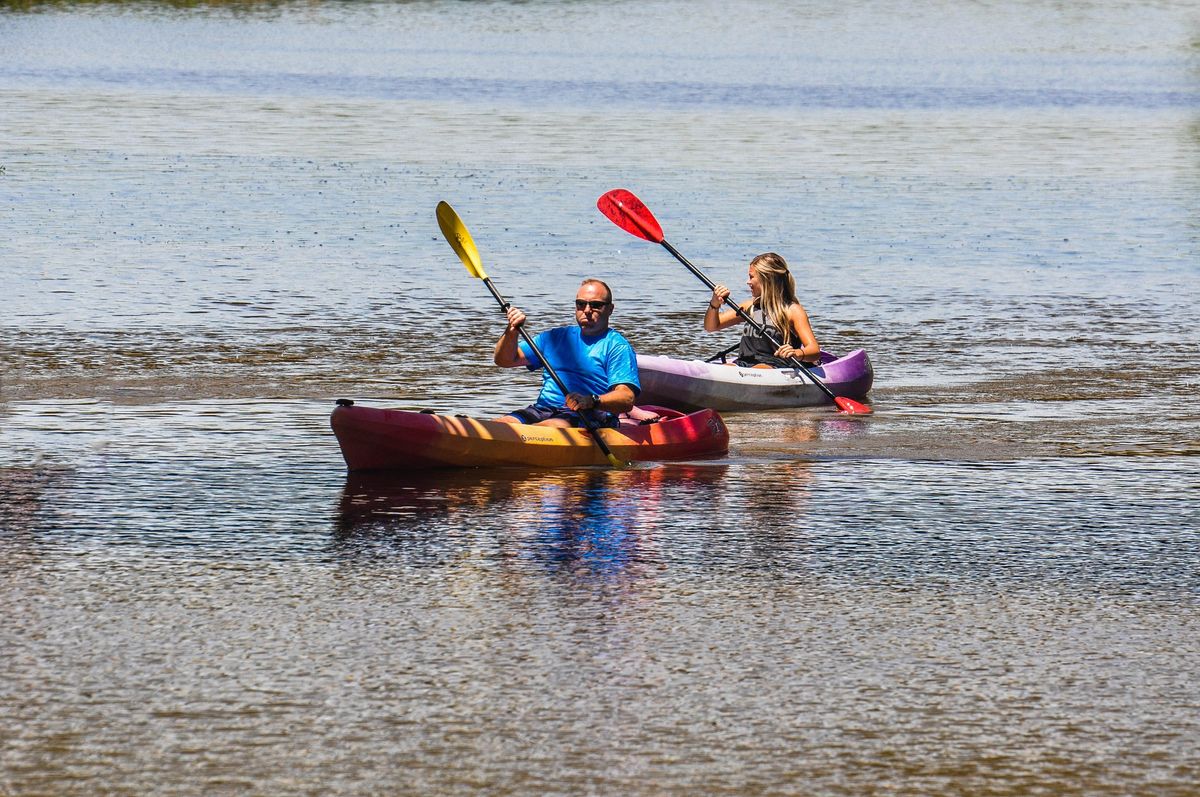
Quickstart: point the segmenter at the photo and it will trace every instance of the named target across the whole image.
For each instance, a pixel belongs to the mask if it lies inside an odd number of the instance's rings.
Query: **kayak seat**
[[[619,417],[619,425],[628,427],[633,426],[640,426],[656,424],[663,419],[658,417],[643,419],[634,419],[624,414]]]

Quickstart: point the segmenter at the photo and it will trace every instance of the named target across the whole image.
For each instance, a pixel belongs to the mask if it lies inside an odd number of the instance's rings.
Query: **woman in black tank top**
[[[736,364],[745,367],[770,368],[793,367],[792,358],[810,364],[816,364],[820,349],[804,309],[796,298],[794,280],[784,259],[776,253],[764,253],[755,257],[749,264],[747,283],[753,297],[738,306],[754,320],[766,328],[770,336],[764,336],[751,324],[745,324]],[[721,306],[731,292],[724,285],[718,285],[714,288],[704,319],[705,331],[714,332],[735,325],[740,316],[732,310],[720,311]]]

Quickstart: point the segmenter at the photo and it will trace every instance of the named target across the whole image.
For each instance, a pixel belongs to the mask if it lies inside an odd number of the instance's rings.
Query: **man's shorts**
[[[541,421],[553,418],[560,418],[568,420],[573,427],[583,427],[583,422],[578,413],[564,408],[554,408],[533,404],[523,409],[508,413],[525,424],[535,424]],[[617,428],[619,424],[618,416],[605,411],[589,410],[585,413],[595,428]]]

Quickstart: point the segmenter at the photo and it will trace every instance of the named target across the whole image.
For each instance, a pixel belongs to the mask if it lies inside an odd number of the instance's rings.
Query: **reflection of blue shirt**
[[[565,326],[541,332],[533,341],[566,385],[567,391],[586,395],[606,393],[618,384],[628,384],[636,394],[640,392],[636,355],[632,346],[621,334],[611,329],[597,337],[584,337],[579,326]],[[542,388],[536,403],[542,406],[560,408],[565,406],[565,397],[549,374],[544,371]],[[525,342],[520,341],[520,350],[529,363],[529,370],[542,369],[542,363]]]

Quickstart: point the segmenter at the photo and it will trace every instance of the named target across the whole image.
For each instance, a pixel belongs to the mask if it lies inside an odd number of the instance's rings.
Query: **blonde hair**
[[[789,345],[796,336],[789,322],[787,311],[791,305],[799,303],[795,293],[795,283],[784,258],[772,251],[755,256],[750,263],[750,267],[754,269],[758,276],[760,288],[760,297],[756,300],[763,312],[764,325],[770,324],[780,333],[782,342]]]

